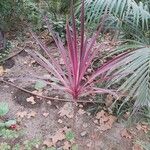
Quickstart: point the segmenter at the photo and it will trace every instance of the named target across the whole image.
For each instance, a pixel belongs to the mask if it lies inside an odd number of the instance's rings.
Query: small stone
[[[84,131],[80,133],[81,137],[83,137],[87,135],[87,133],[88,132]]]

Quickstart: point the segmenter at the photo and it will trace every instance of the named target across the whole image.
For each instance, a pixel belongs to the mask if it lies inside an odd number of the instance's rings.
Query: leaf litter
[[[97,124],[98,124],[99,127],[98,127],[101,131],[105,131],[112,128],[113,124],[116,120],[118,118],[114,117],[116,116],[110,115],[106,112],[103,110],[99,112],[98,112],[96,116],[96,119],[98,119],[93,122]]]

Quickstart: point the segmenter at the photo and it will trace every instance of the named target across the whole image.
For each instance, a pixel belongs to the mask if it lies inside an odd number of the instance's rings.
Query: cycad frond
[[[123,76],[117,77],[116,77],[111,81],[110,85],[120,81],[124,78],[127,77],[127,81],[123,82],[119,89],[121,91],[128,93],[122,105],[126,102],[132,98],[132,100],[135,100],[134,106],[135,108],[139,108],[143,106],[150,106],[150,47],[141,45],[137,43],[136,44],[126,45],[125,45],[114,52],[116,52],[116,53],[125,51],[130,48],[136,48],[136,50],[129,52],[126,58],[122,59],[118,64],[118,67],[115,73],[117,76],[117,74],[121,74]],[[110,72],[114,72],[116,68],[112,68],[110,71]]]
[[[99,21],[100,17],[100,16],[105,12],[103,11],[107,9],[110,15],[112,15],[117,23],[118,24],[122,24],[122,20],[123,21],[127,20],[138,26],[140,21],[143,29],[146,27],[148,28],[148,20],[150,19],[150,15],[148,6],[146,3],[142,3],[142,2],[137,3],[133,0],[85,0],[85,8],[87,19],[85,20],[90,23],[94,21],[95,22]]]

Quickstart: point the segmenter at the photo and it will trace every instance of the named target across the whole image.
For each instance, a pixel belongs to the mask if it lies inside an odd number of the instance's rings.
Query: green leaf
[[[0,146],[0,150],[10,150],[11,148],[9,144],[8,146],[8,144],[4,142],[5,143],[1,143]]]
[[[48,148],[45,150],[56,150],[56,148],[54,147],[50,147],[52,148]]]
[[[76,144],[72,145],[71,150],[78,150],[78,146],[79,145]]]
[[[0,128],[1,128],[5,127],[5,123],[0,123]]]
[[[16,124],[16,120],[10,120],[6,122],[5,121],[5,126],[7,127],[11,127],[9,126]]]
[[[140,145],[144,150],[150,150],[150,143],[149,142],[141,141],[137,141],[136,143]]]
[[[8,113],[9,109],[8,104],[4,102],[1,102],[0,105],[0,116],[2,116]]]
[[[66,139],[69,141],[74,140],[75,136],[73,132],[71,131],[67,131],[65,137],[66,135]]]
[[[17,144],[11,149],[14,150],[20,150],[20,146],[21,145]]]
[[[34,87],[36,90],[40,90],[44,88],[44,86],[45,88],[47,84],[43,81],[40,80],[36,82]]]
[[[33,139],[29,141],[29,140],[24,141],[25,149],[28,150],[32,150],[35,146],[40,145],[40,141],[37,139]]]
[[[7,129],[4,128],[0,130],[0,136],[2,136],[4,138],[9,139],[18,138],[20,135],[21,134],[16,131],[14,131]]]

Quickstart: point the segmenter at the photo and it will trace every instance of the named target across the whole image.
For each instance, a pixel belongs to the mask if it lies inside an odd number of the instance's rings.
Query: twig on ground
[[[26,45],[22,48],[22,49],[9,56],[4,59],[0,60],[0,63],[4,61],[8,60],[14,57],[20,53],[25,49]]]
[[[28,90],[16,85],[15,84],[5,80],[2,78],[0,78],[0,82],[2,82],[9,85],[14,87],[18,89],[27,93],[29,93],[38,97],[40,97],[46,99],[59,101],[66,102],[73,102],[74,104],[74,101],[69,101],[71,100],[57,98],[46,96],[41,95],[33,93],[33,92]],[[75,102],[78,103],[99,103],[101,102],[95,101],[87,101],[79,100]]]

